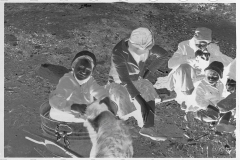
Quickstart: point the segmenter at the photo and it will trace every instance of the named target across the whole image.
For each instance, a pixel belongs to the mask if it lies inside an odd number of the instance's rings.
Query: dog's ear
[[[107,97],[103,98],[102,100],[100,100],[99,104],[103,103],[107,106],[109,111],[113,113],[115,116],[117,113],[117,105],[112,101],[111,101],[109,97]]]

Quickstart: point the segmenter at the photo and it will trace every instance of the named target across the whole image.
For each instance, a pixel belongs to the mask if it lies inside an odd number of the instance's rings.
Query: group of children
[[[139,103],[141,112],[138,113],[144,122],[139,125],[147,128],[153,126],[154,116],[154,98],[158,97],[153,87],[147,87],[141,91],[140,86],[149,86],[150,82],[139,79],[140,71],[136,70],[137,65],[141,70],[141,61],[145,62],[149,54],[149,50],[156,48],[153,38],[148,36],[153,34],[143,27],[134,31],[129,39],[125,40],[113,49],[113,66],[110,71],[109,81],[115,82],[104,86],[99,86],[92,76],[92,74],[96,66],[96,58],[94,54],[88,51],[82,51],[76,54],[71,64],[72,71],[64,75],[60,80],[54,91],[50,95],[49,103],[51,107],[50,114],[51,118],[59,121],[70,122],[84,122],[76,111],[79,110],[84,111],[89,104],[98,99],[108,96],[117,104],[116,113],[124,115],[131,113],[136,110],[136,103]],[[208,122],[218,121],[216,128],[218,131],[233,132],[236,128],[228,124],[229,120],[234,112],[236,105],[227,103],[228,99],[236,99],[236,60],[232,61],[229,66],[224,68],[224,64],[217,59],[209,64],[209,58],[214,55],[203,49],[201,50],[195,50],[195,57],[190,57],[200,64],[201,70],[204,75],[197,85],[192,83],[186,83],[186,79],[178,78],[184,76],[193,79],[195,74],[190,75],[193,71],[191,65],[178,63],[178,69],[175,69],[169,82],[173,83],[177,89],[180,89],[185,98],[181,104],[181,108],[187,112],[195,112],[195,118]],[[140,32],[147,31],[149,32],[145,46],[138,46],[132,41],[138,41]],[[176,60],[171,59],[169,62],[170,68],[175,67],[180,59],[187,61],[186,56],[180,57],[180,54],[175,56]],[[143,47],[143,50],[135,50],[120,48],[125,45],[137,49]],[[179,88],[176,87],[176,83],[180,83],[179,79],[183,80]],[[231,94],[223,97],[224,92]],[[116,97],[120,97],[120,99],[116,103]],[[185,90],[182,90],[183,84],[185,84]],[[145,54],[138,51],[147,51]],[[223,80],[227,81],[225,86],[224,84]],[[142,74],[145,78],[146,72]],[[199,69],[199,65],[194,67]],[[137,74],[137,79],[133,76]],[[126,67],[126,61],[129,63]],[[149,73],[152,69],[147,70]],[[149,89],[147,93],[145,89]],[[163,136],[159,138],[165,139]],[[133,102],[133,97],[136,102]]]

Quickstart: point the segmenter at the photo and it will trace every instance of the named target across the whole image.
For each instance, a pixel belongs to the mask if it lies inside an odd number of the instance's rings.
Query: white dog
[[[109,97],[106,97],[101,100],[97,100],[88,106],[86,109],[84,116],[86,118],[86,122],[84,122],[84,125],[88,130],[92,144],[92,148],[90,154],[90,158],[131,158],[133,155],[133,149],[131,136],[128,128],[125,124],[123,120],[121,120],[115,116],[114,112],[113,105],[111,105]]]

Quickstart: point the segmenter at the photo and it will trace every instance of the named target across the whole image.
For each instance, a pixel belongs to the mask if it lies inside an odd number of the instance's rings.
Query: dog
[[[92,148],[90,154],[90,158],[133,158],[133,152],[132,139],[129,130],[124,121],[118,118],[115,114],[114,106],[112,104],[109,97],[106,97],[100,100],[96,100],[91,104],[87,107],[85,113],[83,115],[85,120],[84,125],[87,129],[89,133],[92,144]]]

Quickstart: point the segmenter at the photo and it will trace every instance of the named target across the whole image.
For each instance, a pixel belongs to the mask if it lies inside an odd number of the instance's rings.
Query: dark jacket
[[[143,74],[146,61],[145,62],[141,62],[138,64],[128,50],[128,40],[124,39],[118,43],[114,48],[112,52],[111,62],[111,66],[109,76],[109,82],[113,82],[124,85],[127,89],[132,98],[141,93],[136,89],[136,88],[132,82],[138,80],[139,77]],[[152,72],[154,72],[162,65],[161,60],[163,53],[160,52],[166,52],[165,50],[161,48],[163,50],[153,53],[150,50],[150,55],[156,54],[158,58],[154,61],[154,65],[149,65],[151,66],[147,68]]]

